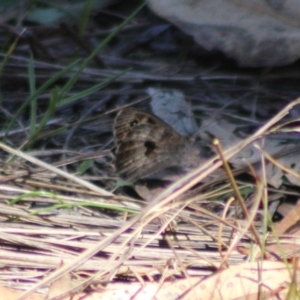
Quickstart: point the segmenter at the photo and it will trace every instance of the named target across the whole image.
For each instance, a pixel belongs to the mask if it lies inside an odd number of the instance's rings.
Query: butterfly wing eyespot
[[[136,120],[132,120],[134,121],[130,122],[130,127],[134,127],[134,126],[138,125],[138,121]]]
[[[152,156],[155,155],[155,149],[157,148],[156,144],[152,141],[147,141],[144,143],[145,149],[146,147],[145,155],[146,157],[150,157],[152,154]]]

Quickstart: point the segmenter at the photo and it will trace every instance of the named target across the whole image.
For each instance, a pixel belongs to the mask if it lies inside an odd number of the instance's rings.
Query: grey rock
[[[239,65],[250,67],[273,66],[281,66],[286,65],[295,61],[300,58],[300,0],[245,0],[241,1],[235,0],[149,0],[148,5],[155,13],[171,22],[188,34],[192,35],[197,43],[202,47],[209,51],[218,50],[222,52],[227,56],[236,60]]]

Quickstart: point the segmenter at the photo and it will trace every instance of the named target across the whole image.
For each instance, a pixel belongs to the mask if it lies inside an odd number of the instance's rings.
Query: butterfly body
[[[114,125],[114,133],[116,144],[116,168],[121,178],[125,179],[126,181],[133,182],[166,168],[184,164],[185,157],[192,147],[192,142],[191,138],[182,136],[175,131],[172,127],[153,115],[149,113],[135,109],[124,109],[117,114]]]

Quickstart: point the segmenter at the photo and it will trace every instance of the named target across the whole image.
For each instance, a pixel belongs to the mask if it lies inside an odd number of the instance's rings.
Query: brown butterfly
[[[193,139],[189,137],[184,137],[179,134],[170,126],[157,117],[149,113],[139,110],[130,108],[121,110],[117,115],[114,124],[114,134],[116,146],[115,156],[116,160],[116,169],[121,178],[129,182],[133,182],[169,167],[176,166],[187,166],[194,165],[199,155],[199,150],[192,147]]]

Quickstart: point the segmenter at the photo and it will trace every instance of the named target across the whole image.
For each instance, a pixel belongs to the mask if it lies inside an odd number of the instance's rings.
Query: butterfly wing
[[[168,167],[175,165],[179,165],[183,154],[190,145],[188,138],[182,137],[171,127],[156,117],[143,111],[132,109],[124,109],[116,117],[114,128],[116,143],[116,168],[121,177],[126,180],[132,182]]]
[[[171,127],[155,116],[143,111],[135,109],[129,108],[128,109],[124,109],[120,111],[117,115],[115,119],[114,126],[114,136],[116,140],[117,143],[124,140],[128,134],[130,132],[131,132],[134,127],[142,124],[155,125],[163,127],[166,126],[170,127],[173,130]]]

